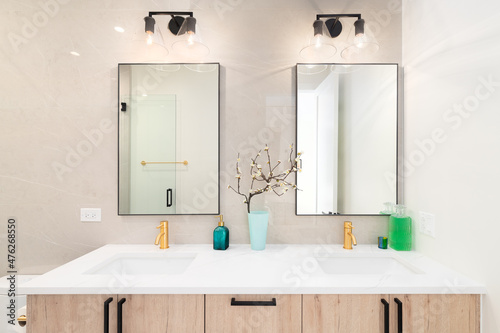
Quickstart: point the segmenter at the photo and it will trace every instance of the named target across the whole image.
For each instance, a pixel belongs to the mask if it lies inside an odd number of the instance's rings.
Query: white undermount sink
[[[180,254],[146,253],[137,254],[131,253],[129,254],[125,253],[111,258],[88,270],[85,274],[100,275],[161,275],[180,274],[184,272],[195,258],[197,254],[190,254],[186,253]]]
[[[360,256],[331,255],[327,256],[316,257],[320,267],[327,274],[369,274],[383,275],[388,274],[423,274],[424,272],[401,259],[390,256]]]

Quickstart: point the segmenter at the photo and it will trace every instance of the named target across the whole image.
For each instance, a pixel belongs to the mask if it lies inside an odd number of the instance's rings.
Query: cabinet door
[[[435,294],[434,295],[391,295],[391,333],[397,333],[401,332],[401,327],[404,333],[480,333],[480,295]]]
[[[301,333],[301,295],[206,295],[206,333],[236,333],[240,332],[251,333]]]
[[[385,317],[386,309],[381,300],[389,301],[388,295],[303,295],[303,333],[343,333],[347,332],[352,333],[385,333],[385,322],[389,323]]]
[[[109,332],[116,332],[116,321],[111,319],[116,317],[116,295],[27,295],[27,333],[52,333],[56,332],[73,333],[103,333],[105,325],[105,308],[109,309]],[[114,299],[110,302],[105,302],[110,298]]]
[[[162,333],[169,332],[176,333],[181,332],[200,333],[204,333],[204,295],[119,295],[118,301],[125,299],[122,305],[122,333],[136,333],[140,332],[157,333]]]

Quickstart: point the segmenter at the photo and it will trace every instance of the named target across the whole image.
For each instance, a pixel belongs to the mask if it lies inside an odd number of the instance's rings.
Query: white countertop
[[[214,251],[211,245],[174,245],[164,251],[153,245],[107,245],[98,249],[19,286],[19,293],[28,294],[390,294],[435,294],[439,293],[474,294],[485,294],[486,290],[484,286],[465,277],[416,252],[401,252],[378,249],[376,245],[360,245],[351,250],[344,250],[341,245],[268,245],[264,251],[252,251],[249,245],[232,245],[225,251]],[[111,274],[87,274],[98,265],[117,257],[132,254],[163,256],[191,255],[195,257],[191,263],[182,273],[157,275],[128,275],[118,271]],[[418,271],[418,273],[336,274],[326,274],[320,263],[322,257],[350,257],[386,258],[390,257]]]
[[[0,296],[7,296],[9,292],[9,290],[12,290],[11,284],[12,286],[11,280],[7,280],[12,276],[10,275],[6,275],[2,277],[0,277]],[[15,283],[16,287],[14,287],[16,295],[17,296],[22,296],[22,294],[18,292],[17,287],[33,279],[34,278],[40,276],[38,275],[15,275]]]

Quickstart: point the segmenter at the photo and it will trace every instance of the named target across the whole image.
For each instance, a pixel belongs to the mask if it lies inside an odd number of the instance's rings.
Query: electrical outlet
[[[81,222],[101,222],[101,209],[99,208],[81,208],[81,219],[80,217]]]
[[[434,238],[435,238],[435,218],[434,214],[432,214],[420,211],[419,220],[419,231],[424,234],[428,235]]]

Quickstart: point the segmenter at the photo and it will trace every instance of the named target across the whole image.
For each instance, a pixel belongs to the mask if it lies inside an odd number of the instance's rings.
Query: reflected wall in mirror
[[[296,215],[377,215],[384,209],[383,202],[397,202],[397,125],[398,103],[398,64],[297,64],[297,149],[302,153],[302,172],[297,174],[297,178],[296,211]]]
[[[119,215],[136,215],[219,214],[219,64],[119,64],[119,149],[118,211]]]

